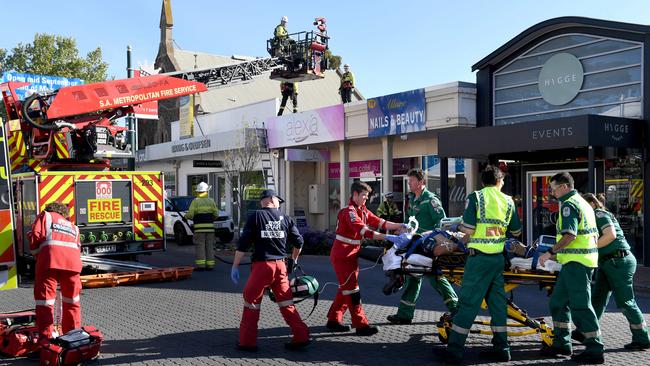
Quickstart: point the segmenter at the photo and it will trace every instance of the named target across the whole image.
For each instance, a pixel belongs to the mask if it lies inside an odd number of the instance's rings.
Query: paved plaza
[[[239,285],[231,284],[229,276],[230,265],[219,262],[215,271],[194,273],[190,279],[182,281],[86,290],[82,293],[83,323],[96,325],[106,335],[101,357],[93,365],[290,365],[325,364],[348,365],[402,365],[435,364],[433,349],[439,345],[435,324],[445,307],[428,284],[424,284],[413,325],[388,325],[385,316],[395,313],[399,295],[386,296],[380,291],[386,280],[379,266],[362,272],[360,281],[365,310],[371,322],[381,327],[380,334],[370,337],[356,337],[353,332],[346,334],[331,334],[325,329],[326,314],[336,291],[335,285],[326,286],[315,312],[306,320],[315,342],[306,350],[298,352],[286,351],[283,346],[289,339],[289,332],[276,305],[267,299],[263,302],[257,353],[245,353],[234,350],[242,308],[241,292],[249,270],[247,266],[242,267],[242,280]],[[612,304],[601,325],[607,350],[607,365],[647,365],[650,352],[626,352],[622,346],[630,341],[627,322]],[[538,336],[511,338],[513,363],[519,365],[559,363],[563,360],[537,359],[541,342]],[[515,302],[535,317],[543,316],[550,321],[547,294],[533,286],[515,290]],[[193,259],[193,247],[179,247],[171,241],[168,252],[142,258],[142,261],[161,266],[190,264]],[[0,293],[0,312],[33,308],[31,283],[25,282],[21,289]],[[333,282],[335,278],[327,257],[304,257],[301,261],[306,272],[316,276],[320,283]],[[489,336],[471,335],[468,341],[466,364],[484,364],[477,354],[491,345]],[[649,322],[650,292],[640,292],[638,301]],[[0,358],[0,365],[37,365],[33,361]],[[297,306],[304,318],[311,309],[312,303],[310,299]],[[362,261],[362,267],[372,266],[372,262]]]

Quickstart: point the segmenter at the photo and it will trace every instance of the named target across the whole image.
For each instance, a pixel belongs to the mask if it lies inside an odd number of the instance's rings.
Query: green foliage
[[[5,71],[14,70],[18,72],[66,77],[71,78],[81,78],[87,83],[103,81],[107,78],[108,63],[102,61],[102,52],[100,46],[88,53],[85,57],[80,57],[75,38],[37,33],[32,43],[20,43],[12,49],[10,53],[0,48],[0,68]]]
[[[329,49],[325,51],[325,56],[328,61],[328,68],[332,70],[336,70],[341,66],[342,60],[341,56],[333,55],[331,51]]]

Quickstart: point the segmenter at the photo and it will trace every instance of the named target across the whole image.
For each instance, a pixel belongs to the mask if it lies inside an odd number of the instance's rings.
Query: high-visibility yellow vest
[[[513,214],[515,206],[511,197],[503,193],[497,188],[493,186],[491,187],[486,187],[476,192],[477,198],[477,222],[474,234],[470,238],[468,245],[469,248],[473,248],[487,254],[493,254],[503,252],[506,238],[506,232]]]
[[[556,241],[559,242],[562,237],[561,233],[563,213],[562,205],[571,202],[579,209],[579,220],[578,231],[575,239],[569,243],[569,245],[559,251],[557,255],[557,259],[560,264],[565,264],[572,261],[580,263],[591,268],[596,268],[598,265],[598,251],[597,246],[598,232],[593,207],[578,194],[574,194],[565,201],[560,203],[560,209],[556,226],[557,232]]]

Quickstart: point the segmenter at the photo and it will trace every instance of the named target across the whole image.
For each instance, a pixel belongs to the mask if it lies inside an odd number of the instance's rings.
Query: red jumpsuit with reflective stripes
[[[377,232],[372,230],[385,229],[385,220],[378,217],[371,212],[364,206],[359,207],[351,200],[347,206],[339,211],[336,232],[336,238],[331,251],[330,260],[334,268],[339,284],[337,295],[328,312],[328,320],[340,323],[346,310],[350,310],[353,328],[367,327],[368,321],[362,308],[358,280],[359,269],[358,264],[358,255],[362,238],[373,238]]]
[[[81,283],[79,275],[82,268],[80,252],[79,228],[58,213],[44,211],[37,218],[32,226],[32,231],[28,234],[30,239],[30,248],[36,259],[36,265],[34,289],[34,296],[36,304],[36,325],[44,341],[52,337],[54,329],[54,308],[56,297],[57,283],[60,284],[63,304],[62,321],[62,330],[64,334],[76,328],[81,328],[81,316],[80,301]]]

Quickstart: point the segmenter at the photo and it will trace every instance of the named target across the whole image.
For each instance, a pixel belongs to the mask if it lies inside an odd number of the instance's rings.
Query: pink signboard
[[[336,105],[287,115],[278,117],[271,117],[266,122],[269,148],[277,148],[304,145],[334,141],[340,141],[344,139],[345,125],[344,112],[344,108],[343,104]]]
[[[355,178],[377,176],[381,176],[381,160],[368,160],[366,161],[349,162],[349,178]],[[336,162],[337,163],[329,163],[328,169],[329,175],[328,173],[329,179],[336,179],[340,178],[340,163]]]

